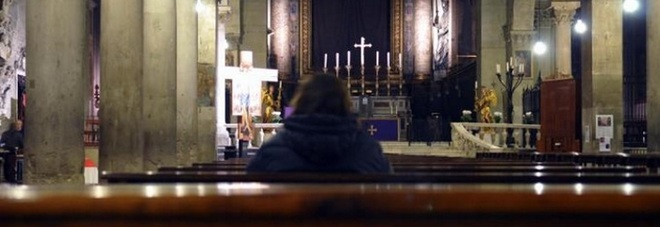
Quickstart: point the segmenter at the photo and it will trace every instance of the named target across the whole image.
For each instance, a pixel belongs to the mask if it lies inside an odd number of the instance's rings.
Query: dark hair
[[[325,114],[343,116],[347,116],[351,115],[351,104],[348,92],[340,80],[333,76],[325,75],[313,75],[304,79],[296,90],[291,102],[291,105],[294,109],[293,115],[304,114]]]

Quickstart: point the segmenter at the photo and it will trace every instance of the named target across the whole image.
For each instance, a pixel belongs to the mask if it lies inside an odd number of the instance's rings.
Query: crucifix
[[[364,52],[365,48],[371,48],[372,46],[372,44],[365,44],[365,38],[363,37],[361,37],[361,43],[359,44],[354,44],[354,47],[360,49],[361,59],[361,66],[364,66]]]
[[[361,72],[361,92],[363,96],[365,93],[365,85],[364,81],[365,77],[364,72],[364,52],[365,48],[371,48],[372,46],[372,44],[371,43],[367,44],[365,42],[365,38],[363,37],[361,37],[361,43],[359,44],[354,44],[354,47],[360,49],[360,54],[361,60],[360,58],[361,66],[360,70]]]

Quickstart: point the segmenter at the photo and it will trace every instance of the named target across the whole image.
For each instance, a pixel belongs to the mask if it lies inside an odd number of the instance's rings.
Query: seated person
[[[18,120],[10,125],[10,127],[7,131],[3,132],[0,141],[0,145],[3,149],[7,151],[0,154],[3,160],[3,170],[5,181],[11,183],[16,183],[15,177],[16,173],[15,166],[17,151],[23,148],[23,135],[21,131],[22,129],[22,121]]]
[[[389,173],[391,169],[389,162],[383,153],[379,142],[372,138],[363,130],[359,128],[357,120],[351,112],[351,106],[348,92],[342,83],[335,77],[324,75],[315,75],[304,80],[298,88],[291,103],[294,109],[293,114],[284,120],[284,129],[278,131],[275,137],[263,144],[255,156],[247,166],[248,173],[263,172],[290,172]]]

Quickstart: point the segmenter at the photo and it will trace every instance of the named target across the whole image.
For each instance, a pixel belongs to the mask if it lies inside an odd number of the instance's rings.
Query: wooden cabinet
[[[564,80],[544,81],[541,86],[541,137],[538,142],[537,146],[540,152],[580,152],[580,140],[577,134],[578,113],[576,81],[572,79],[566,79]]]

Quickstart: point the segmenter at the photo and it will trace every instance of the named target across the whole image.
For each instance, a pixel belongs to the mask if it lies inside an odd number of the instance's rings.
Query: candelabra
[[[524,66],[520,66],[518,74],[515,74],[515,66],[511,65],[511,67],[507,64],[506,74],[506,78],[503,80],[501,73],[499,71],[499,66],[496,74],[498,80],[503,87],[505,92],[507,102],[505,112],[505,122],[510,124],[513,123],[513,95],[515,91],[519,86],[522,82],[524,77]],[[512,135],[513,129],[509,128],[508,127],[507,132],[506,144],[511,147],[515,141]]]
[[[376,82],[375,85],[375,95],[378,96],[379,94],[379,71],[381,67],[379,66],[381,65],[376,65],[375,68],[376,75],[375,82]]]

